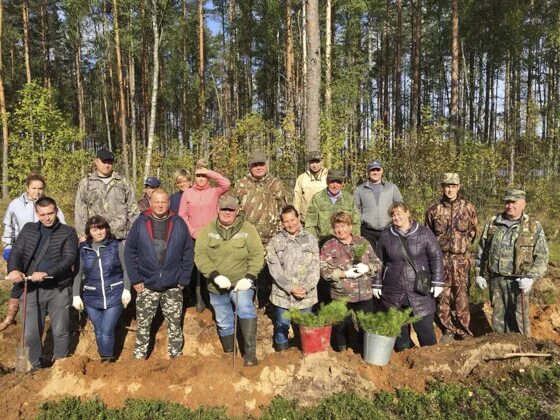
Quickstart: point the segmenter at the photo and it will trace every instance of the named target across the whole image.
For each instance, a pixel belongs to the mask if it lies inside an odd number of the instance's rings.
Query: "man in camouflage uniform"
[[[281,218],[283,229],[272,238],[267,248],[267,264],[273,280],[271,295],[271,302],[274,306],[275,319],[274,324],[274,346],[277,351],[283,351],[289,347],[288,336],[290,321],[282,317],[288,309],[294,307],[298,308],[303,312],[311,312],[313,306],[318,302],[317,293],[317,285],[320,276],[319,255],[319,248],[317,239],[302,228],[298,212],[294,206],[288,205],[281,210]]]
[[[469,271],[471,264],[471,257],[469,249],[476,236],[477,219],[474,205],[459,196],[460,184],[459,175],[455,173],[445,173],[441,183],[442,197],[428,208],[425,217],[425,224],[436,236],[443,254],[444,270],[444,287],[439,303],[438,316],[444,329],[444,334],[439,342],[443,343],[451,341],[455,338],[462,339],[473,335],[469,329],[470,317],[468,293],[469,277]],[[453,312],[455,320],[451,319]]]
[[[549,257],[548,246],[542,226],[539,222],[524,212],[526,204],[524,191],[516,189],[509,189],[504,198],[504,212],[497,215],[486,223],[479,243],[476,264],[476,286],[485,289],[489,283],[490,291],[490,297],[493,309],[492,324],[494,331],[499,333],[510,332],[520,332],[525,335],[530,336],[529,305],[529,295],[533,282],[545,274]]]
[[[280,225],[279,215],[282,208],[288,204],[287,194],[282,181],[270,174],[268,161],[264,153],[258,150],[251,153],[248,160],[249,168],[249,173],[237,182],[233,193],[240,200],[240,210],[244,212],[246,221],[252,224],[259,234],[263,245],[266,246],[274,235],[278,232]],[[257,297],[261,308],[269,301],[271,281],[266,265],[259,275],[257,282]]]
[[[85,226],[88,219],[95,215],[100,215],[107,219],[111,228],[111,232],[117,240],[121,241],[125,240],[132,224],[139,213],[132,186],[123,176],[113,171],[114,154],[108,150],[100,149],[95,160],[95,170],[80,181],[75,201],[75,227],[81,243],[86,239]]]
[[[327,187],[326,180],[328,170],[322,166],[322,156],[320,151],[313,151],[308,154],[307,160],[308,162],[308,170],[298,176],[294,190],[294,207],[299,212],[302,223],[305,219],[306,213],[314,194],[322,190]]]
[[[156,189],[150,199],[150,209],[142,213],[133,224],[126,242],[125,253],[126,268],[132,284],[138,294],[136,302],[136,314],[138,325],[133,355],[135,359],[145,359],[147,355],[152,321],[158,306],[161,305],[162,312],[168,324],[168,353],[170,358],[174,358],[182,354],[183,338],[182,325],[183,288],[189,284],[194,261],[193,242],[186,224],[180,216],[169,213],[169,194],[161,189]]]

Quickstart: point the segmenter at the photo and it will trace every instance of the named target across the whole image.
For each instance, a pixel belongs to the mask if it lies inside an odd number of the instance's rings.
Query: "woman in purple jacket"
[[[385,310],[394,307],[401,309],[412,308],[414,315],[423,317],[413,325],[421,346],[427,346],[437,344],[433,324],[436,303],[435,298],[443,291],[443,265],[442,254],[436,238],[430,230],[411,219],[409,209],[403,202],[393,203],[389,209],[389,214],[392,220],[392,225],[383,232],[376,252],[383,264],[373,286],[373,296],[380,300]],[[431,278],[431,287],[429,292],[426,296],[416,292],[414,286],[416,275],[420,271],[427,271]],[[395,345],[395,350],[400,351],[412,347],[410,336],[410,326],[406,325],[402,329]],[[408,258],[404,247],[408,247],[410,258]]]

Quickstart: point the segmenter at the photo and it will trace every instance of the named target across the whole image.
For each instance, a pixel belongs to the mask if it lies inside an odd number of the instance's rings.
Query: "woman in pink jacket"
[[[194,182],[191,188],[187,189],[182,195],[179,207],[179,216],[182,217],[187,224],[191,235],[195,241],[201,229],[217,215],[217,204],[219,197],[230,189],[231,183],[226,177],[214,171],[207,169],[207,163],[201,159],[196,163]],[[205,307],[201,292],[200,272],[193,270],[193,274],[196,275],[196,308],[198,312],[202,312]],[[214,188],[210,184],[210,180],[214,180],[217,184]]]

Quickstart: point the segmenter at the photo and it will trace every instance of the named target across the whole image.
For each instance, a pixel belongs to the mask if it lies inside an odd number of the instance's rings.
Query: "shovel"
[[[23,305],[22,316],[22,326],[21,341],[20,345],[16,347],[16,358],[15,369],[16,373],[25,373],[30,370],[29,355],[29,348],[25,344],[25,334],[26,318],[27,296],[27,287],[28,277],[24,277]]]

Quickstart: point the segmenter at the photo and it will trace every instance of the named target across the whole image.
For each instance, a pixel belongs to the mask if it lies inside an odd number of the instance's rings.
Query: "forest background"
[[[247,154],[256,147],[265,150],[271,158],[271,171],[292,187],[297,174],[305,170],[305,151],[322,149],[327,167],[342,168],[348,176],[347,188],[351,190],[364,176],[367,161],[381,159],[388,179],[397,184],[419,220],[426,206],[438,196],[442,172],[460,172],[464,195],[476,204],[483,219],[500,208],[503,191],[508,185],[527,189],[529,208],[542,220],[549,238],[556,240],[560,230],[559,144],[560,132],[560,0],[104,0],[0,0],[0,112],[3,138],[2,193],[4,200],[19,194],[28,172],[39,171],[47,178],[48,194],[56,198],[65,212],[71,214],[78,182],[91,168],[95,150],[105,146],[117,153],[116,169],[130,178],[140,193],[146,175],[157,175],[172,190],[171,172],[180,167],[191,168],[198,157],[208,157],[211,166],[235,181],[247,172]]]

